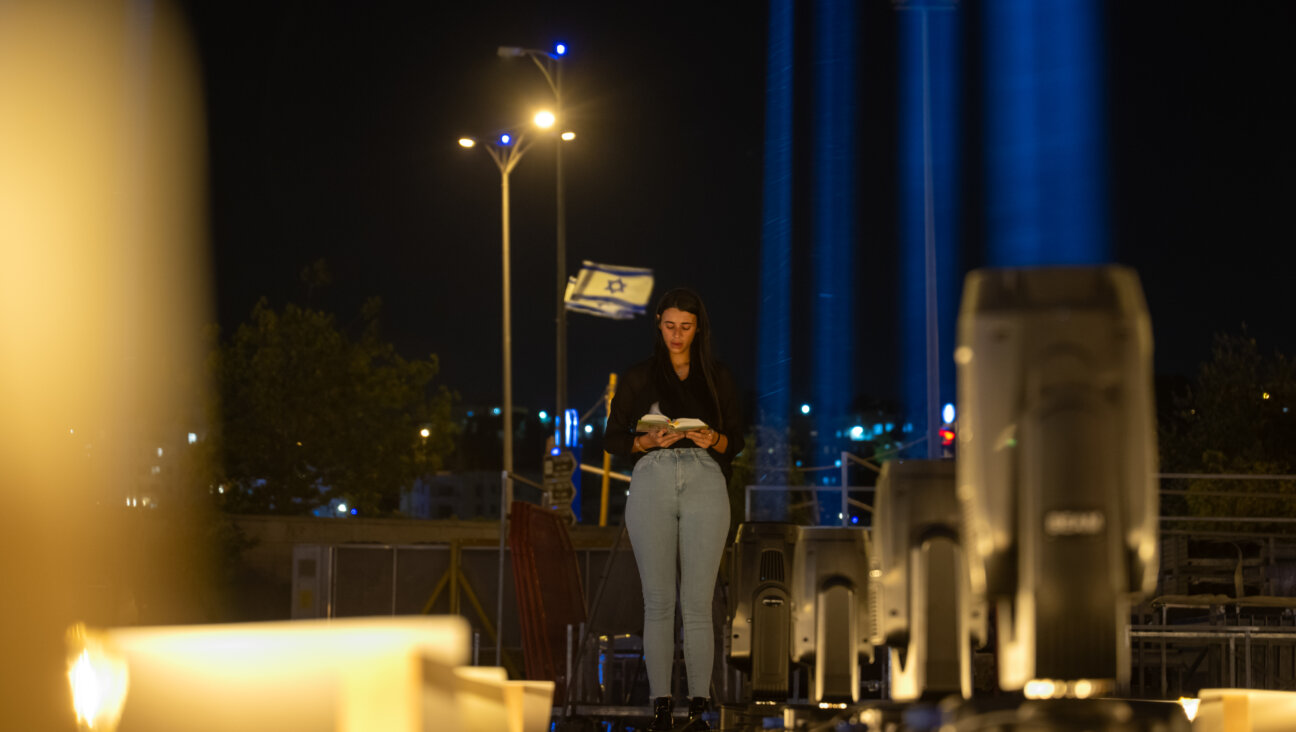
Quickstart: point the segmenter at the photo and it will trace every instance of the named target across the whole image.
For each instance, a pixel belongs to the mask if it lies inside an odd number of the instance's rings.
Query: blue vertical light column
[[[839,442],[836,438],[846,426],[847,409],[853,394],[851,374],[854,364],[853,289],[855,232],[854,219],[856,193],[854,184],[855,146],[855,0],[817,0],[814,5],[813,48],[812,258],[813,270],[811,319],[813,340],[814,407],[816,433],[812,465],[832,464]],[[835,481],[834,471],[824,471],[828,475]]]
[[[960,119],[959,40],[960,17],[951,0],[916,0],[905,5],[898,15],[899,57],[899,197],[900,213],[901,385],[905,421],[915,427],[906,440],[927,434],[941,404],[954,401],[956,375],[952,359],[959,294],[958,180]],[[928,293],[928,249],[933,257],[934,292]],[[913,458],[931,454],[928,444],[908,451]],[[935,307],[935,320],[928,323],[928,306]],[[930,339],[935,341],[934,359],[929,358]]]
[[[1106,261],[1110,256],[1105,195],[1106,157],[1101,82],[1101,4],[1085,0],[985,0],[983,18],[986,80],[987,257],[989,264],[999,266],[1091,264]]]
[[[794,46],[793,0],[770,0],[766,93],[761,265],[757,374],[759,439],[773,444],[759,444],[757,481],[762,484],[784,483],[789,459],[786,435],[791,405],[790,385],[791,351],[792,194],[793,176],[793,88]]]

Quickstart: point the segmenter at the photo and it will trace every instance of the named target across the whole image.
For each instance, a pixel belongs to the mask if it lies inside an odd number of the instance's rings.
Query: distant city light
[[[808,403],[803,403],[800,407],[800,412],[804,415],[808,415],[811,411],[811,405]]]
[[[468,410],[466,416],[470,418],[471,418],[475,416],[475,412],[471,410]]]
[[[913,431],[913,427],[912,423],[905,423],[902,430],[905,433],[910,433]]]
[[[955,405],[952,403],[946,403],[942,410],[942,418],[945,423],[949,424],[955,422],[956,412]]]
[[[795,462],[795,466],[798,467],[802,467],[802,461],[800,460],[796,460]]]
[[[513,139],[511,135],[506,133],[500,135],[499,140],[500,145],[508,145],[512,143]]]
[[[873,426],[873,432],[875,435],[879,435],[883,434],[883,425],[880,423],[875,423]]]
[[[1262,392],[1262,399],[1266,400],[1270,399],[1270,393],[1266,392]]]
[[[835,460],[835,467],[841,467],[842,463],[840,459],[836,459],[838,460]]]
[[[197,435],[193,432],[189,432],[187,435],[188,444],[195,444],[197,441]]]
[[[859,520],[859,517],[857,516],[852,515],[850,520],[851,524],[858,524]]]
[[[561,139],[565,141],[570,141],[576,139],[576,134],[571,131],[566,131],[561,134]]]
[[[350,515],[358,515],[358,509],[353,508],[349,511]]]
[[[540,410],[538,413],[538,417],[542,422],[547,421],[548,417],[548,413],[544,410]]]
[[[349,510],[345,503],[340,503],[337,508],[337,513],[345,513]]]
[[[556,446],[549,449],[552,456],[557,456],[561,454],[561,448]]]
[[[422,438],[428,438],[430,435],[430,429],[425,427],[420,429],[419,433]]]
[[[501,408],[499,407],[494,407],[492,410],[492,414],[495,416],[499,416],[501,413]]]
[[[557,43],[555,46],[555,54],[559,56],[563,56],[567,51],[567,46],[563,43]]]
[[[889,422],[885,424],[884,429],[885,432],[888,433],[892,432],[894,429],[894,423]]]
[[[471,148],[475,146],[476,142],[473,138],[463,137],[458,140],[458,142],[462,147],[467,148]]]
[[[584,427],[584,431],[588,436],[588,434],[592,434],[593,430],[593,429],[592,425],[588,424],[587,423]]]
[[[158,457],[162,457],[164,453],[164,451],[162,447],[158,447],[157,450],[157,455]]]
[[[857,425],[852,427],[849,433],[852,440],[859,440],[863,439],[864,433],[865,431],[863,426]]]
[[[72,435],[76,434],[75,433],[75,430],[72,428],[69,429],[69,434]]]

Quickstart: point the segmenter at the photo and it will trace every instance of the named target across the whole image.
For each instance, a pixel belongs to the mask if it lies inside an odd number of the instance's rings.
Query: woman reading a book
[[[688,681],[690,730],[708,729],[700,718],[708,703],[714,655],[712,602],[718,569],[730,523],[727,485],[732,457],[742,450],[744,429],[737,390],[729,370],[712,358],[708,315],[700,297],[689,289],[675,289],[664,294],[656,306],[653,357],[632,367],[620,378],[606,427],[605,446],[609,453],[630,456],[635,463],[624,517],[641,577],[645,607],[644,656],[655,713],[650,730],[671,730],[671,672],[674,653],[674,618],[677,558],[685,661]]]

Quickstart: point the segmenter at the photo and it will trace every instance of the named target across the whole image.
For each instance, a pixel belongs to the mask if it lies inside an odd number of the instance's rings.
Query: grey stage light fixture
[[[891,698],[907,702],[924,697],[943,698],[955,693],[969,699],[972,693],[971,666],[972,645],[983,645],[986,637],[986,611],[984,599],[972,595],[960,508],[955,489],[955,463],[948,460],[906,460],[885,463],[876,488],[871,580],[878,602],[875,610],[878,633],[873,644],[889,646]]]
[[[1123,266],[980,270],[968,274],[960,312],[955,357],[958,369],[957,493],[967,513],[972,590],[985,593],[996,609],[1000,684],[1006,690],[1023,689],[1028,697],[1098,696],[1129,677],[1125,640],[1129,602],[1154,590],[1157,570],[1157,469],[1151,372],[1152,340],[1148,313],[1136,274]]]
[[[873,660],[872,638],[876,635],[872,623],[869,577],[869,536],[864,529],[851,528],[803,527],[795,550],[792,587],[792,659],[801,663],[813,664],[814,678],[810,700],[821,705],[858,702],[860,685],[859,662]]]
[[[794,553],[801,529],[794,524],[771,522],[748,522],[740,525],[735,539],[729,613],[730,624],[729,659],[734,666],[750,676],[751,701],[786,702],[789,696],[791,609],[791,587]]]

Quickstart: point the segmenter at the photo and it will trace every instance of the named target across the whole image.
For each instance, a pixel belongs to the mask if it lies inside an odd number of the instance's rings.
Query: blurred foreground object
[[[1296,726],[1296,692],[1243,689],[1202,689],[1199,693],[1199,703],[1193,722],[1193,731],[1198,732],[1284,732]]]
[[[110,629],[71,635],[68,655],[78,657],[91,650],[102,659],[98,688],[119,687],[122,675],[129,678],[123,704],[118,699],[120,723],[92,729],[212,731],[239,730],[276,732],[283,730],[418,732],[425,730],[499,730],[503,732],[540,732],[548,727],[553,694],[553,682],[509,682],[503,668],[458,667],[469,659],[470,626],[458,615]],[[110,720],[111,715],[100,716],[87,707],[85,717]]]
[[[0,405],[0,581],[7,597],[0,605],[0,701],[6,729],[59,730],[75,728],[64,633],[77,620],[106,624],[129,622],[138,597],[183,593],[161,581],[168,575],[120,560],[136,537],[122,528],[129,508],[156,505],[161,437],[183,440],[185,426],[201,414],[201,327],[208,320],[201,190],[203,150],[200,96],[188,46],[168,5],[74,2],[0,1]],[[198,576],[189,546],[171,536],[150,560]],[[185,503],[177,494],[171,502],[178,512]]]
[[[1156,453],[1152,385],[1152,338],[1148,313],[1136,274],[1125,267],[977,270],[968,275],[964,291],[955,356],[959,379],[957,492],[967,516],[973,594],[985,593],[996,609],[1000,687],[1025,691],[1028,698],[1103,696],[1129,675],[1126,639],[1130,602],[1154,590],[1158,565]]]

